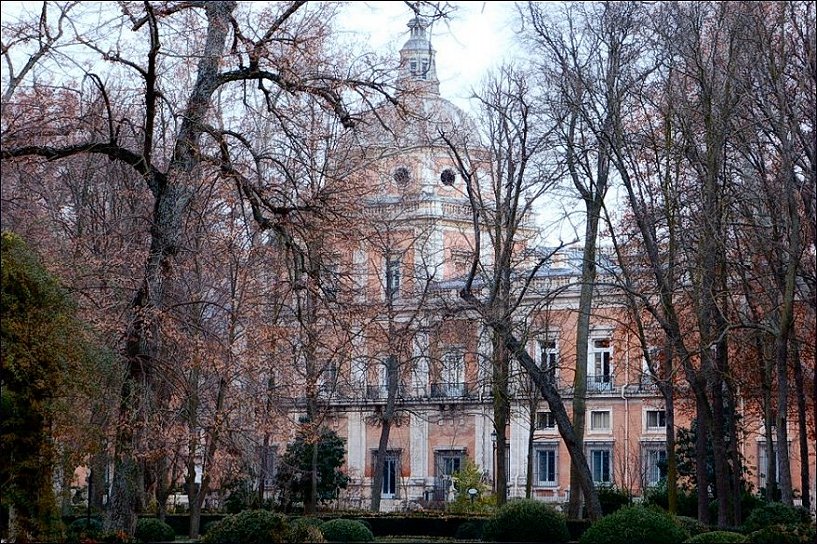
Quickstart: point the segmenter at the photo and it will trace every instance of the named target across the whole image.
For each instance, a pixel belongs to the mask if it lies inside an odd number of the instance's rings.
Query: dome
[[[459,146],[477,143],[478,134],[474,123],[462,109],[440,96],[435,57],[428,30],[431,25],[422,18],[416,15],[407,24],[411,34],[400,51],[400,64],[397,81],[397,96],[399,105],[387,104],[381,106],[363,118],[358,135],[361,144],[381,150],[391,148],[402,150],[409,150],[424,146],[447,147],[443,135]]]

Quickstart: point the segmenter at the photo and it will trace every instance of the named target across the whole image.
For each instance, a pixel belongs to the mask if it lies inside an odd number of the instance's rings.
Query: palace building
[[[369,508],[385,418],[389,428],[382,468],[380,509],[385,511],[439,507],[454,498],[452,477],[470,462],[483,474],[485,483],[496,488],[496,429],[493,422],[491,333],[457,296],[473,252],[472,211],[443,133],[452,141],[464,143],[475,130],[467,115],[440,95],[435,56],[426,24],[417,17],[409,21],[410,36],[400,52],[400,79],[411,114],[394,131],[382,131],[376,122],[360,136],[373,160],[367,176],[378,189],[364,204],[369,236],[345,249],[333,272],[345,271],[352,289],[341,283],[331,289],[332,299],[353,314],[346,331],[349,348],[335,349],[322,368],[318,385],[322,423],[343,437],[347,446],[345,470],[352,480],[338,499],[341,507]],[[638,496],[663,478],[667,418],[663,399],[644,362],[643,351],[622,299],[612,289],[596,288],[587,360],[576,361],[576,335],[582,255],[577,248],[560,249],[534,277],[528,303],[519,312],[528,351],[556,383],[570,415],[574,369],[585,364],[588,378],[584,446],[592,477],[599,486],[618,486]],[[561,504],[569,499],[570,458],[549,409],[518,365],[512,360],[509,389],[511,400],[506,465],[508,498],[524,497],[529,478],[532,498]],[[743,420],[749,434],[742,448],[756,486],[762,486],[764,445],[758,424],[748,416]],[[675,427],[689,427],[694,406],[676,395]],[[602,252],[599,275],[614,267],[609,256]],[[301,403],[292,421],[304,416]],[[286,439],[282,436],[277,451],[282,452]]]

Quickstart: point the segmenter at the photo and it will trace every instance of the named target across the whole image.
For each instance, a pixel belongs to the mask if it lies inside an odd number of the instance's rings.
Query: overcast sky
[[[441,95],[467,110],[467,99],[470,89],[479,86],[481,80],[489,69],[501,63],[512,49],[515,10],[513,2],[469,2],[448,2],[453,9],[449,18],[435,22],[431,30],[432,44],[436,52],[437,70],[441,85]],[[392,53],[397,58],[398,52],[409,36],[407,24],[414,15],[403,1],[373,1],[369,2],[352,2],[348,4],[339,22],[341,27],[360,34],[376,50]]]
[[[450,8],[450,17],[434,22],[432,29],[432,43],[437,53],[437,68],[441,86],[441,94],[467,110],[467,98],[472,88],[477,87],[488,70],[501,62],[512,48],[515,9],[514,2],[495,1],[491,2],[468,1],[442,3]],[[407,24],[414,14],[403,1],[355,1],[346,3],[338,23],[340,27],[360,38],[366,47],[397,57],[399,50],[408,38]],[[28,1],[24,2],[5,0],[0,3],[0,11],[3,17],[18,17],[22,7],[34,14],[39,12],[42,2]]]

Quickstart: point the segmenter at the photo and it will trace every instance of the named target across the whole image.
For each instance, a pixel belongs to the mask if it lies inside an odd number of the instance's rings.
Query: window
[[[646,429],[649,431],[657,431],[666,429],[666,414],[665,410],[646,410]]]
[[[436,468],[438,476],[452,476],[457,472],[459,472],[463,463],[464,453],[460,450],[445,450],[437,452],[437,463]]]
[[[259,446],[259,453],[261,462],[260,475],[261,485],[266,492],[275,488],[275,478],[277,470],[277,446],[268,444]]]
[[[387,499],[396,497],[398,492],[399,464],[400,452],[391,450],[386,452],[383,465],[383,478],[381,486],[381,497]],[[377,456],[377,451],[373,451],[373,466],[376,466]]]
[[[666,477],[666,469],[667,455],[665,445],[652,444],[643,448],[644,478],[645,486],[656,486],[662,479]]]
[[[338,383],[338,368],[336,362],[329,362],[323,370],[320,383],[320,392],[325,396],[334,392]]]
[[[390,372],[390,368],[394,368],[393,356],[389,356],[376,366],[376,383],[368,388],[369,398],[376,399],[382,399],[387,397],[389,384]]]
[[[401,166],[401,167],[396,168],[393,174],[393,178],[396,184],[401,187],[405,187],[409,183],[410,179],[410,174],[409,170],[405,167]]]
[[[448,500],[452,491],[452,476],[456,473],[460,471],[464,463],[465,453],[461,450],[440,450],[435,453],[435,483],[434,494],[435,500]]]
[[[332,302],[336,302],[339,289],[339,280],[340,278],[339,265],[336,263],[325,264],[322,270],[321,277],[321,288],[327,301]]]
[[[449,186],[453,186],[455,182],[456,178],[456,174],[452,169],[448,168],[441,172],[440,179],[443,184]]]
[[[432,395],[438,397],[455,397],[462,396],[466,394],[464,379],[464,363],[463,354],[460,349],[452,349],[445,353],[441,361],[442,365],[440,371],[440,381],[432,385]]]
[[[385,280],[386,294],[386,299],[391,300],[399,294],[400,285],[401,263],[401,259],[399,255],[391,255],[387,258],[386,265],[386,276]]]
[[[536,430],[548,430],[556,428],[556,424],[554,415],[550,412],[537,412],[536,419]]]
[[[768,460],[767,445],[765,441],[758,443],[758,465],[757,469],[758,477],[758,487],[764,490],[767,486],[767,468]],[[776,443],[773,444],[773,450],[775,457],[775,471],[776,481],[779,482],[780,474],[780,470],[779,459],[777,455],[778,448]]]
[[[594,410],[590,412],[590,431],[609,431],[611,427],[610,423],[611,415],[609,410],[599,411]]]
[[[612,354],[611,342],[609,338],[604,339],[593,339],[589,355],[588,382],[588,390],[597,392],[611,390],[612,386],[611,364]]]
[[[598,446],[589,448],[588,453],[588,458],[594,483],[598,484],[607,485],[612,482],[611,466],[612,450],[609,446]]]
[[[535,471],[534,480],[536,485],[545,486],[553,486],[557,485],[557,451],[556,447],[551,446],[549,447],[539,447],[535,448],[536,455],[535,460]]]
[[[649,360],[646,356],[642,358],[642,365],[639,383],[642,387],[647,388],[655,385],[655,380],[654,376],[660,372],[661,359],[663,356],[663,351],[659,348],[649,346],[648,351]]]
[[[558,361],[558,346],[555,339],[539,340],[540,361],[540,365],[543,371],[545,372],[547,381],[555,386],[556,380],[556,372]]]

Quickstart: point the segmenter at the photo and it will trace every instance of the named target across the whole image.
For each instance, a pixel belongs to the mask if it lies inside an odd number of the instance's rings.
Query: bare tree
[[[626,94],[634,91],[633,87],[650,67],[636,67],[643,62],[645,43],[636,37],[643,22],[643,10],[635,3],[612,3],[567,5],[557,14],[551,12],[551,7],[531,2],[522,13],[523,20],[530,23],[529,37],[544,60],[540,64],[543,85],[555,104],[554,109],[558,112],[560,148],[564,149],[570,180],[585,205],[581,289],[578,312],[572,417],[578,440],[583,442],[588,384],[588,342],[597,270],[597,241],[604,202],[610,182],[609,140],[605,136],[616,119],[620,117]],[[572,464],[568,517],[579,518],[582,497],[577,467]]]
[[[553,414],[571,457],[579,466],[582,491],[587,499],[590,518],[601,517],[601,508],[581,444],[569,419],[556,386],[536,363],[517,336],[515,316],[521,302],[527,294],[532,278],[551,255],[542,255],[524,271],[519,269],[520,245],[524,244],[525,223],[536,200],[552,189],[564,166],[549,152],[555,138],[553,126],[535,95],[521,71],[505,67],[488,85],[484,94],[478,98],[483,115],[487,140],[484,148],[469,148],[444,135],[465,183],[473,214],[475,253],[459,295],[494,332],[497,352],[507,351],[507,356],[515,358],[536,383]],[[498,454],[504,449],[504,404],[501,397],[495,401],[495,421]],[[494,385],[507,383],[507,373],[501,359],[494,361]],[[497,469],[503,468],[500,458]]]
[[[234,185],[252,209],[252,216],[262,230],[275,228],[295,206],[279,193],[272,195],[276,183],[285,178],[286,171],[257,148],[259,143],[245,136],[239,112],[250,94],[265,102],[270,118],[285,118],[290,112],[289,98],[307,96],[324,105],[347,128],[356,124],[348,100],[387,90],[378,80],[378,71],[357,65],[360,70],[344,71],[339,64],[326,62],[332,53],[329,40],[333,6],[322,4],[308,9],[303,1],[271,6],[251,14],[238,13],[236,2],[161,4],[122,3],[120,15],[105,23],[100,35],[123,36],[123,42],[110,44],[85,33],[84,21],[74,20],[78,42],[123,77],[102,77],[87,71],[86,85],[69,94],[79,108],[94,101],[103,109],[100,116],[76,116],[70,111],[42,116],[52,123],[32,123],[41,113],[41,105],[48,101],[27,100],[44,89],[23,90],[19,84],[4,106],[3,161],[32,157],[55,160],[83,154],[101,156],[128,166],[144,181],[151,198],[150,236],[142,283],[132,299],[122,353],[128,374],[121,391],[110,526],[133,533],[138,502],[137,447],[144,439],[140,424],[144,398],[155,392],[160,341],[156,318],[166,306],[165,293],[173,285],[176,257],[184,251],[184,218],[201,177],[214,172]],[[126,90],[109,82],[126,81],[128,76],[135,78],[138,98],[121,100]],[[174,43],[169,34],[191,37],[190,43]],[[173,65],[178,57],[196,60],[194,65]],[[145,47],[124,42],[126,33]],[[305,207],[319,210],[319,201]]]

